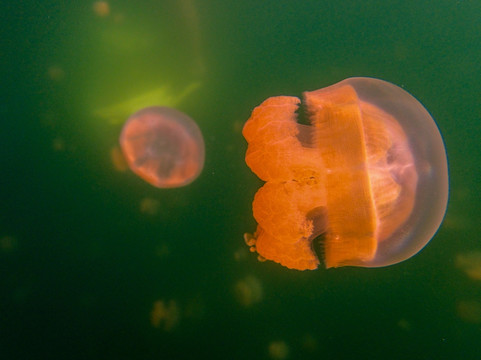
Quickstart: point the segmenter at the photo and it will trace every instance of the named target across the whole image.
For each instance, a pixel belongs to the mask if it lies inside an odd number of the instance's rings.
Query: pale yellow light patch
[[[140,200],[140,209],[141,213],[152,216],[158,214],[160,207],[160,201],[156,199],[147,197],[144,198]]]
[[[93,115],[104,120],[106,120],[112,124],[121,124],[133,113],[143,108],[151,106],[161,106],[174,107],[180,103],[184,98],[192,93],[200,87],[200,82],[193,82],[187,86],[180,92],[176,94],[171,91],[168,86],[162,86],[139,94],[135,94],[131,97],[123,100],[115,104],[108,105],[94,110]]]
[[[481,305],[479,301],[473,300],[462,300],[457,302],[456,308],[456,312],[459,318],[466,322],[476,324],[481,324]]]
[[[269,343],[268,348],[269,357],[272,359],[278,360],[282,360],[286,359],[289,355],[289,348],[286,342],[282,341],[271,341],[273,342]]]

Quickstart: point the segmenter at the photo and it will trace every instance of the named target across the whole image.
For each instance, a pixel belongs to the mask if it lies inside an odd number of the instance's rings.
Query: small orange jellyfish
[[[255,109],[243,129],[243,134],[248,143],[245,162],[266,184],[254,195],[253,214],[258,224],[255,234],[245,234],[246,243],[264,259],[275,261],[287,267],[300,270],[315,269],[322,260],[327,268],[345,266],[380,267],[400,262],[414,255],[423,248],[434,235],[443,220],[448,200],[448,172],[446,154],[442,138],[434,121],[425,108],[411,95],[393,84],[373,78],[350,78],[326,88],[304,93],[306,112],[311,125],[298,124],[296,116],[300,101],[297,97],[281,96],[269,98]]]
[[[105,17],[109,15],[110,13],[110,6],[108,2],[104,1],[96,1],[93,5],[93,9],[95,14],[100,17]]]
[[[204,141],[200,129],[194,121],[182,112],[166,107],[147,107],[131,115],[123,127],[120,137],[120,145],[123,153],[131,170],[151,185],[161,188],[169,188],[185,186],[195,180],[202,171],[204,163]]]

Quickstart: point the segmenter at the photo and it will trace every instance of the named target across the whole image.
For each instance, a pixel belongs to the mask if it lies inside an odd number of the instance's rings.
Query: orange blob
[[[195,180],[202,171],[204,163],[204,143],[202,135],[196,123],[186,115],[179,111],[165,107],[148,107],[137,112],[130,116],[123,128],[120,137],[120,146],[129,166],[134,173],[152,185],[161,188],[168,188],[184,186]]]
[[[348,265],[371,267],[390,265],[412,257],[430,240],[442,222],[447,204],[448,188],[447,163],[443,141],[434,121],[418,101],[399,87],[381,80],[366,78],[352,78],[323,89],[304,93],[305,104],[311,125],[298,124],[296,115],[300,101],[297,97],[282,96],[269,98],[255,109],[242,130],[248,144],[246,163],[266,184],[256,193],[253,204],[253,213],[258,225],[255,235],[245,235],[246,243],[263,258],[277,262],[287,267],[301,270],[318,268],[320,260],[316,253],[322,253],[326,267],[336,267]],[[322,249],[316,249],[314,239],[322,238]]]

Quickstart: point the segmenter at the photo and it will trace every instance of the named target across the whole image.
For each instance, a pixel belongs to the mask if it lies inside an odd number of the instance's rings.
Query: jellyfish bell
[[[198,177],[203,169],[205,152],[203,136],[197,124],[185,114],[177,110],[166,107],[147,107],[130,116],[123,128],[119,140],[122,151],[131,170],[148,183],[159,188],[170,188],[188,185]]]
[[[446,210],[448,194],[448,174],[445,148],[437,126],[425,108],[410,94],[393,84],[373,78],[351,78],[323,89],[304,93],[305,104],[311,125],[298,124],[296,115],[300,101],[297,97],[283,96],[269,98],[255,109],[242,130],[247,142],[246,163],[266,184],[256,193],[253,204],[253,214],[259,226],[248,244],[264,258],[298,270],[316,269],[320,262],[312,242],[322,234],[322,260],[327,267],[351,266],[376,267],[398,263],[416,254],[433,236],[441,224]]]

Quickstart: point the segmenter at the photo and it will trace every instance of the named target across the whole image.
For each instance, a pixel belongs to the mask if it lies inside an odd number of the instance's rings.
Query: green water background
[[[459,313],[459,302],[481,303],[481,282],[469,278],[455,263],[456,254],[481,250],[479,235],[479,153],[480,115],[481,1],[229,1],[111,1],[109,16],[95,16],[91,2],[31,1],[6,1],[0,4],[1,132],[0,237],[10,237],[0,253],[0,350],[2,359],[198,359],[269,359],[269,343],[285,342],[289,359],[481,359],[481,320],[463,318]],[[444,136],[450,165],[450,202],[445,222],[436,236],[420,254],[398,265],[379,269],[347,268],[299,272],[269,262],[261,263],[245,251],[242,234],[256,229],[251,210],[252,197],[261,184],[244,163],[246,144],[239,130],[253,108],[270,95],[296,95],[332,84],[350,76],[373,76],[398,84],[418,98],[432,114]],[[177,95],[193,82],[201,85],[176,103],[176,107],[190,115],[200,125],[206,141],[206,163],[202,175],[188,188],[157,190],[128,172],[115,171],[108,152],[116,144],[121,125],[94,115],[95,110],[163,85]],[[154,301],[175,301],[181,317],[172,329],[152,326],[149,318]],[[259,301],[243,307],[235,286],[247,278],[255,278],[263,288]],[[138,209],[142,197],[159,201],[158,213],[149,216]]]

